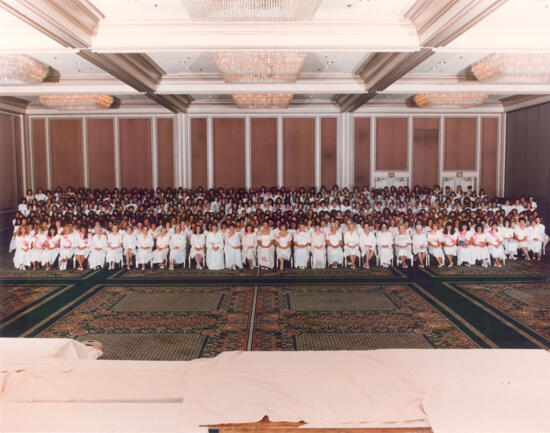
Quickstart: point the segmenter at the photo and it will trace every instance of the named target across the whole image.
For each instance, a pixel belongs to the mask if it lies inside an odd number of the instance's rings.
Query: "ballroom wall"
[[[506,161],[505,194],[509,196],[518,196],[522,194],[532,194],[540,207],[545,223],[548,228],[550,219],[550,171],[549,167],[550,157],[550,102],[507,113],[506,122]]]

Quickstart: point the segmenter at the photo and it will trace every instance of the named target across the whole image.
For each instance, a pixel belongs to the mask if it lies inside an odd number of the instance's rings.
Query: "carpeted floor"
[[[470,268],[388,269],[288,270],[284,272],[242,270],[238,271],[154,270],[62,272],[57,271],[21,272],[11,268],[10,256],[3,254],[0,258],[0,335],[10,337],[63,337],[101,341],[105,359],[127,359],[182,360],[213,356],[227,350],[354,350],[384,348],[550,348],[550,257],[541,262],[508,262],[504,268]]]

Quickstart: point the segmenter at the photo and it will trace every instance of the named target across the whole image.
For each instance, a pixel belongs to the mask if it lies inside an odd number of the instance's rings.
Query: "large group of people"
[[[540,260],[548,239],[534,197],[524,196],[512,199],[488,197],[483,190],[432,187],[394,187],[375,190],[367,188],[271,188],[243,189],[225,188],[188,190],[179,188],[93,190],[85,188],[28,191],[21,200],[13,220],[14,232],[10,245],[15,269],[85,268],[100,269],[159,267],[173,269],[178,266],[215,270],[259,267],[263,269],[360,267],[383,266],[503,266],[506,259]]]

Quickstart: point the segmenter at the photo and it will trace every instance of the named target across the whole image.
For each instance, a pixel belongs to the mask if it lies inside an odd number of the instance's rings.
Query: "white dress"
[[[50,264],[50,266],[54,264],[59,254],[59,248],[56,246],[60,239],[58,234],[54,236],[46,238],[46,249],[44,252],[44,257],[45,261]]]
[[[336,231],[334,234],[331,230],[326,236],[326,240],[328,241],[329,245],[327,245],[327,258],[328,264],[332,266],[335,262],[336,263],[341,266],[343,262],[343,251],[341,246],[338,246],[342,240],[342,236],[341,232]]]
[[[201,255],[204,260],[204,250],[206,242],[206,236],[204,233],[200,234],[193,233],[195,234],[191,234],[189,241],[190,241],[190,258],[195,259],[197,255]]]
[[[476,233],[472,236],[475,245],[472,246],[472,253],[474,262],[478,260],[483,261],[488,261],[490,258],[490,254],[487,245],[483,246],[478,246],[479,243],[487,242],[487,238],[485,233]]]
[[[258,265],[262,267],[266,267],[270,269],[274,267],[274,245],[267,247],[272,240],[273,240],[273,236],[271,232],[268,234],[262,234],[260,231],[257,235],[257,239],[259,244],[258,251]]]
[[[486,233],[486,239],[488,243],[488,248],[491,256],[495,259],[499,259],[504,260],[505,258],[505,253],[503,245],[503,234],[499,231],[495,231],[491,230]]]
[[[466,246],[470,241],[472,235],[468,232],[463,233],[459,232],[457,234],[458,243],[458,247],[457,264],[460,265],[465,262],[471,264],[475,264],[475,256],[473,255],[472,246],[470,245]]]
[[[15,241],[15,253],[13,259],[14,266],[17,270],[22,266],[29,267],[31,264],[30,255],[30,251],[31,243],[30,236],[27,235],[23,236],[16,236]]]
[[[146,235],[140,233],[137,238],[137,246],[138,250],[136,254],[136,264],[140,265],[144,265],[150,263],[152,259],[153,255],[152,251],[154,244],[153,236],[149,233]]]
[[[445,254],[451,256],[456,256],[457,254],[457,250],[456,241],[458,236],[456,232],[453,234],[442,233],[443,245],[443,249]]]
[[[411,245],[403,247],[398,246],[400,245],[404,245],[412,242],[411,235],[404,233],[406,234],[398,234],[395,238],[395,254],[398,259],[403,256],[408,259],[412,259],[412,250]]]
[[[170,260],[177,264],[181,264],[185,262],[186,258],[187,237],[186,237],[185,233],[181,232],[179,233],[175,233],[171,236],[170,241]]]
[[[106,256],[106,260],[109,264],[111,262],[118,263],[122,263],[123,252],[122,248],[123,240],[123,236],[121,232],[115,234],[111,232],[107,236],[107,243],[111,245],[111,247],[107,246]]]
[[[124,232],[122,237],[123,239],[123,247],[124,253],[129,252],[127,251],[132,251],[133,254],[136,254],[136,250],[137,242],[136,235],[133,233],[128,234],[127,232]]]
[[[322,269],[326,267],[326,241],[324,233],[320,231],[319,233],[313,232],[310,237],[311,237],[311,247],[312,263],[311,267],[314,269]]]
[[[89,237],[84,238],[79,232],[79,234],[78,241],[76,246],[75,253],[76,255],[83,256],[87,258],[90,252],[89,245]]]
[[[158,248],[153,251],[152,259],[153,263],[158,264],[164,263],[168,256],[169,250],[170,241],[170,237],[167,233],[163,236],[158,236],[156,240],[156,247]]]
[[[74,252],[74,239],[71,233],[68,235],[60,235],[60,243],[59,256],[60,260],[67,259],[72,259]]]
[[[306,231],[297,231],[294,236],[294,268],[306,267],[308,265],[310,248],[308,247],[299,247],[295,244],[305,245],[303,244],[309,244],[311,241],[309,233]]]
[[[288,247],[291,245],[292,237],[288,231],[284,237],[279,233],[276,238],[277,241],[281,247],[276,247],[277,260],[283,260],[290,261],[291,257],[291,248]]]
[[[412,249],[414,254],[423,253],[421,252],[426,253],[428,244],[427,243],[427,236],[423,233],[419,234],[415,231],[412,236]]]
[[[376,247],[376,238],[375,233],[371,231],[367,234],[363,229],[360,233],[359,238],[359,243],[362,255],[364,256],[366,255],[368,251],[374,251]]]
[[[256,233],[244,233],[242,236],[242,261],[244,262],[248,260],[252,263],[252,266],[256,267],[256,260],[257,238]]]
[[[98,267],[103,267],[105,263],[106,252],[107,244],[107,240],[106,236],[102,234],[99,236],[96,234],[94,234],[91,239],[90,246],[90,254],[88,259],[89,267],[92,269]]]
[[[359,234],[355,231],[345,231],[343,238],[344,248],[344,257],[348,257],[352,255],[359,256]],[[356,246],[350,247],[349,248],[348,244]]]
[[[391,265],[393,256],[393,247],[392,249],[393,241],[393,236],[391,232],[388,231],[384,232],[378,232],[377,236],[378,254],[381,266],[387,266]]]
[[[529,248],[529,234],[527,230],[527,228],[521,229],[518,225],[513,231],[515,235],[516,235],[518,239],[517,244],[518,248]],[[519,239],[524,239],[520,241]]]
[[[240,235],[236,232],[231,235],[227,234],[225,238],[225,246],[224,250],[225,254],[226,268],[231,268],[234,266],[240,269],[243,267],[241,250],[241,246]]]
[[[224,268],[224,247],[223,234],[220,232],[208,232],[206,235],[206,264],[209,270],[220,270]],[[215,247],[219,247],[217,250],[212,249]]]
[[[443,241],[441,232],[439,231],[430,230],[427,235],[428,242],[439,246],[435,247],[428,244],[428,250],[430,254],[437,258],[444,258],[444,254],[442,246],[442,241]]]
[[[39,262],[44,265],[46,261],[45,256],[46,256],[44,247],[46,240],[46,236],[42,233],[34,234],[31,239],[32,239],[32,248],[30,252],[30,256],[31,262]]]
[[[530,251],[537,254],[541,254],[542,250],[544,230],[540,231],[540,227],[545,227],[540,224],[534,227],[530,226],[525,230],[528,234],[528,243]]]

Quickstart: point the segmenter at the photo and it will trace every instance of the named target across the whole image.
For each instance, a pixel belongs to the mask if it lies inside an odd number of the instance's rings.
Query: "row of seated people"
[[[191,265],[212,270],[260,267],[266,269],[289,267],[319,269],[328,266],[334,268],[347,264],[354,268],[361,265],[368,269],[374,260],[380,265],[386,267],[396,264],[406,267],[417,259],[418,266],[423,267],[429,263],[439,266],[465,265],[502,266],[507,258],[516,259],[519,253],[527,260],[534,258],[540,260],[549,239],[539,216],[528,222],[523,218],[505,219],[502,225],[496,220],[471,223],[467,221],[451,220],[440,222],[428,219],[426,224],[418,218],[410,228],[409,220],[398,218],[378,221],[372,226],[367,222],[357,223],[348,218],[343,225],[337,219],[331,223],[324,220],[317,223],[312,220],[299,222],[296,228],[290,228],[283,222],[273,227],[268,220],[258,225],[237,223],[210,223],[206,232],[205,224],[186,221],[180,223],[159,225],[140,222],[133,226],[126,223],[103,226],[98,222],[90,229],[84,225],[77,228],[59,221],[50,226],[45,222],[33,226],[21,225],[17,227],[11,248],[15,251],[13,261],[16,269],[50,269],[57,263],[61,271],[72,265],[84,270],[85,263],[91,269],[123,267],[169,267]]]

